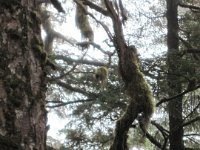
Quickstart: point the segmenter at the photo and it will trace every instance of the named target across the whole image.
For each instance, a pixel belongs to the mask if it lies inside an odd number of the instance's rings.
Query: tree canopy
[[[33,105],[30,112],[35,112],[31,117],[43,116],[40,120],[43,127],[42,133],[47,132],[51,125],[46,126],[46,108],[49,113],[55,113],[66,122],[65,127],[59,131],[66,138],[61,141],[48,135],[47,144],[55,149],[66,150],[126,150],[130,149],[167,150],[183,149],[196,150],[200,148],[200,77],[200,6],[200,2],[196,0],[139,0],[36,0],[26,5],[24,1],[11,0],[7,2],[0,2],[0,6],[10,18],[6,20],[1,14],[0,19],[4,18],[6,32],[2,31],[2,37],[0,47],[5,50],[6,37],[4,33],[8,34],[11,40],[16,39],[14,43],[22,50],[16,51],[17,57],[23,54],[23,58],[32,58],[26,61],[31,66],[32,62],[37,62],[28,71],[30,75],[30,87],[18,77],[24,74],[27,82],[29,77],[24,69],[22,56],[13,68],[22,67],[21,73],[17,76],[24,90],[28,87],[26,92],[31,93],[29,88],[35,89],[33,83],[40,83],[39,94],[34,95],[28,94]],[[0,90],[3,91],[4,85],[8,87],[5,92],[11,95],[20,92],[12,92],[14,81],[5,82],[0,78]],[[5,124],[3,112],[8,111],[2,106],[0,110],[0,124],[4,130]],[[18,12],[13,12],[14,7],[26,14],[26,22],[19,18]],[[8,58],[15,57],[9,47],[8,56],[0,50],[0,58]],[[23,110],[22,106],[26,106],[25,93],[18,99],[23,99],[24,105],[20,103],[12,113],[15,113],[19,106]],[[0,76],[2,71],[10,73],[2,68],[10,65],[1,60]],[[32,125],[25,133],[36,132]],[[23,37],[30,40],[17,45]],[[19,20],[16,24],[22,27],[18,30],[15,25],[15,20]],[[0,93],[0,99],[4,99],[5,95]],[[40,105],[36,104],[36,99],[40,99]],[[29,53],[22,53],[28,48]],[[46,100],[42,101],[45,92]],[[60,124],[56,120],[53,124]],[[10,13],[17,17],[12,18]],[[39,108],[39,112],[33,111]],[[10,22],[13,18],[14,24]],[[22,36],[20,29],[24,32]],[[43,39],[42,43],[40,33]],[[45,136],[41,138],[45,140]]]

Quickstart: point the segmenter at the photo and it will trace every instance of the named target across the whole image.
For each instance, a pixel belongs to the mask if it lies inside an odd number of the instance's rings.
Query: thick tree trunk
[[[40,33],[40,24],[35,5],[33,0],[7,0],[3,1],[0,1],[0,52],[0,150],[46,150],[46,129],[47,115],[45,107],[45,96],[46,86],[45,75],[43,71],[44,57],[41,57],[42,43]]]
[[[167,16],[168,26],[167,24],[168,30],[167,38],[168,52],[168,83],[169,89],[168,93],[170,97],[176,95],[181,92],[182,89],[181,84],[179,81],[179,77],[177,76],[179,73],[180,64],[179,59],[180,61],[180,56],[178,55],[179,51],[178,30],[178,20],[177,15],[178,0],[167,0]],[[182,150],[184,149],[183,138],[183,132],[182,105],[182,97],[179,97],[169,102],[168,106],[169,112],[169,120],[170,134],[169,138],[170,146],[170,150]]]

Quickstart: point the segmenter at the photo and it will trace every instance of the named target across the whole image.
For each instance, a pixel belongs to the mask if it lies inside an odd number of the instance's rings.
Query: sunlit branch
[[[200,7],[199,7],[192,5],[188,5],[180,2],[179,5],[180,6],[186,8],[188,8],[192,10],[192,9],[199,10],[200,10]]]
[[[185,120],[195,112],[200,106],[200,101],[194,108],[184,119]]]
[[[108,0],[104,0],[106,7],[108,10],[110,14],[110,16],[114,21],[115,19],[114,23],[116,20],[119,20],[119,17],[114,9],[112,2]]]
[[[146,138],[152,143],[156,146],[161,149],[162,147],[161,143],[158,142],[152,135],[147,132],[146,133]]]
[[[110,40],[113,41],[113,36],[110,31],[108,27],[102,22],[97,19],[96,20],[96,16],[95,18],[94,15],[88,12],[87,12],[89,16],[91,16],[95,21],[101,25],[107,34]]]
[[[75,45],[77,42],[75,39],[69,38],[65,36],[58,32],[54,31],[53,33],[54,33],[55,38],[58,38],[64,41],[65,41],[70,44],[70,45],[75,46]]]
[[[197,117],[183,124],[183,127],[190,125],[198,121],[200,121],[200,116],[197,116]]]
[[[151,121],[151,124],[155,126],[161,133],[164,139],[164,142],[162,146],[162,149],[166,149],[166,147],[169,137],[168,139],[169,133],[169,131],[165,129],[159,124],[154,121]]]
[[[105,10],[101,7],[100,7],[93,3],[87,0],[86,0],[82,3],[88,6],[92,9],[93,9],[102,14],[106,16],[110,16],[109,15],[108,11]]]
[[[169,98],[165,98],[159,101],[156,105],[156,107],[157,107],[163,103],[168,102],[172,100],[176,100],[175,99],[180,97],[190,92],[198,89],[199,87],[200,89],[200,85],[197,86],[191,89],[187,89],[181,93],[178,94],[174,96]]]
[[[81,60],[83,59],[72,59],[72,58],[61,55],[56,55],[54,56],[55,60],[62,60],[68,63],[69,64],[75,63],[88,65],[99,66],[106,66],[106,63],[100,62],[96,62],[85,59]]]
[[[149,16],[146,14],[142,12],[139,13],[141,14],[145,17],[149,19],[151,19],[162,18],[166,16],[166,14],[164,12],[159,15],[153,16]]]
[[[111,52],[107,51],[106,51],[103,49],[102,49],[100,45],[90,41],[85,41],[83,42],[78,42],[77,45],[79,46],[80,44],[80,46],[89,44],[90,45],[94,46],[93,47],[98,49],[103,53],[107,55],[113,54]]]
[[[61,72],[60,76],[56,77],[52,77],[47,80],[50,82],[52,81],[50,80],[56,80],[61,79],[65,77],[71,73],[76,69],[77,64],[73,65],[73,66],[69,71],[65,72]],[[62,71],[63,71],[63,70],[62,69]]]
[[[200,145],[198,141],[197,140],[198,137],[197,138],[193,137],[193,136],[200,136],[197,134],[192,134],[194,135],[190,134],[185,135],[183,136],[187,138],[191,141],[193,141],[191,142],[197,144],[195,145]],[[195,148],[191,148],[185,147],[185,150],[198,150],[198,147],[197,149]],[[191,137],[192,136],[192,139]]]
[[[97,97],[97,94],[91,93],[86,91],[82,89],[73,87],[68,84],[58,80],[52,80],[50,81],[52,84],[56,84],[62,87],[71,91],[76,92],[82,94],[86,96],[93,97]]]
[[[200,136],[200,134],[194,133],[192,134],[187,134],[183,135],[186,137],[187,136]]]
[[[107,66],[110,66],[112,62],[111,61],[112,56],[117,52],[115,51],[112,52],[106,51],[105,50],[101,48],[101,46],[93,42],[87,41],[83,41],[85,42],[80,42],[76,44],[79,46],[84,47],[84,45],[91,45],[95,48],[99,49],[103,54],[108,55],[108,61]]]
[[[183,37],[178,36],[179,40],[188,48],[192,48],[191,44],[182,38]]]
[[[151,121],[151,124],[155,126],[160,132],[163,132],[161,133],[165,136],[169,134],[169,131],[164,128],[159,124],[154,121]]]
[[[79,103],[83,103],[88,102],[95,101],[95,99],[85,99],[87,100],[82,100],[70,101],[66,102],[58,101],[45,101],[49,104],[50,103],[54,105],[47,105],[48,108],[52,108],[64,106],[71,104]]]

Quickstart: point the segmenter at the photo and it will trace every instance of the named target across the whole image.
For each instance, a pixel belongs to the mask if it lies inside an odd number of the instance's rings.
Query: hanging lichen
[[[76,7],[76,12],[75,19],[77,27],[80,29],[82,37],[88,39],[89,39],[89,41],[93,42],[94,36],[93,31],[90,25],[88,17],[86,11],[87,11],[87,7],[82,4],[77,4]]]

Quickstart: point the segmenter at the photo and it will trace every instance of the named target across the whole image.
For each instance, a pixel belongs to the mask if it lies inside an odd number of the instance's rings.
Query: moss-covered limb
[[[117,121],[115,131],[114,139],[112,144],[110,148],[110,150],[127,150],[128,148],[126,141],[127,141],[127,134],[133,122],[141,112],[142,116],[141,117],[141,122],[144,130],[146,133],[146,129],[154,110],[154,108],[153,97],[150,89],[148,84],[145,79],[140,67],[138,55],[135,47],[133,46],[127,46],[126,42],[124,38],[122,27],[122,23],[119,18],[112,5],[108,0],[105,0],[106,7],[110,14],[110,16],[113,22],[113,26],[115,34],[114,39],[114,44],[118,54],[119,60],[119,68],[122,79],[124,81],[127,92],[127,93],[130,97],[130,101],[127,107],[127,109],[123,116]]]
[[[137,54],[137,52],[134,47],[127,47],[127,48],[124,52],[124,58],[120,57],[122,58],[119,60],[123,60],[123,64],[119,62],[120,71],[122,78],[125,83],[127,92],[130,97],[131,97],[132,101],[135,101],[140,111],[139,113],[142,113],[142,119],[145,126],[147,126],[148,123],[151,116],[153,112],[154,106],[152,93],[147,82],[144,77],[143,73],[141,71],[139,61]]]
[[[137,117],[139,112],[139,110],[135,101],[131,101],[127,108],[125,113],[124,114],[116,123],[114,138],[113,142],[110,147],[110,150],[128,150],[128,147],[127,142],[128,136],[127,134],[131,125],[132,125],[133,119],[134,121]]]
[[[136,105],[137,105],[138,113],[142,113],[141,120],[141,127],[142,127],[144,132],[146,132],[148,125],[150,121],[150,119],[154,111],[154,106],[153,97],[150,89],[148,84],[144,78],[144,76],[140,70],[138,69],[136,69],[136,73],[135,74],[132,78],[133,78],[131,82],[128,83],[127,88],[128,93],[130,97],[134,100]]]
[[[137,117],[139,113],[142,113],[141,120],[141,124],[144,131],[145,133],[149,122],[154,110],[154,106],[152,94],[147,82],[144,78],[144,76],[140,70],[140,68],[137,59],[132,59],[134,58],[130,56],[132,55],[126,55],[126,56],[130,57],[125,59],[125,66],[121,66],[121,64],[119,64],[123,69],[124,72],[121,72],[121,75],[125,83],[127,92],[130,97],[130,103],[129,103],[126,111],[122,117],[117,121],[116,125],[114,138],[113,143],[110,148],[110,150],[124,150],[128,149],[127,142],[126,144],[127,138],[127,134],[133,122]],[[137,58],[136,56],[133,57]]]

